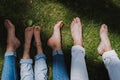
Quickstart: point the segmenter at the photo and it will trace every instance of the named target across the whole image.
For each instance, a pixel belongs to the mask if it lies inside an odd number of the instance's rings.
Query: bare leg
[[[57,23],[54,27],[53,35],[51,37],[48,41],[48,45],[54,50],[61,50],[61,40],[60,29],[62,28],[63,24],[63,22],[61,21]]]
[[[40,27],[39,26],[35,26],[34,31],[35,43],[36,41],[37,55],[35,57],[35,68],[34,66],[35,70],[34,69],[35,72],[35,80],[47,80],[47,69],[46,58],[44,54],[43,53],[41,40],[40,35]]]
[[[82,35],[82,27],[80,19],[77,17],[76,19],[75,17],[71,24],[71,33],[73,38],[74,44],[75,45],[79,45],[83,46]]]
[[[7,29],[7,34],[8,32],[7,37],[7,46],[4,60],[4,64],[2,74],[2,78],[0,79],[5,80],[13,79],[11,80],[17,80],[17,75],[18,77],[16,67],[16,57],[15,53],[16,49],[20,46],[20,42],[16,36],[15,35],[15,27],[11,22],[10,20],[6,19],[4,25],[5,23],[5,25]]]
[[[40,37],[40,27],[39,26],[35,26],[34,30],[34,34],[36,45],[38,55],[39,54],[43,53],[41,40]]]
[[[33,34],[33,27],[27,27],[25,30],[25,41],[24,48],[23,57],[20,62],[21,64],[21,71],[20,69],[21,80],[34,80],[33,76],[34,76],[32,67],[32,63],[33,63],[32,59],[30,59],[30,46]]]
[[[83,47],[81,46],[83,46],[82,35],[82,27],[81,23],[80,18],[76,17],[76,19],[75,17],[71,24],[71,32],[74,43],[74,46],[72,48],[72,54],[71,69],[71,80],[88,80],[88,75],[86,67],[85,58],[85,51]]]
[[[63,53],[61,49],[61,40],[60,29],[62,28],[63,24],[63,22],[61,21],[57,23],[54,27],[53,35],[52,35],[48,41],[48,45],[53,49],[53,80],[58,80],[56,79],[63,80],[69,80],[65,65],[64,60]]]
[[[17,37],[16,39],[15,32],[15,27],[11,22],[10,20],[5,20],[5,23],[4,23],[7,29],[8,34],[7,37],[7,46],[6,51],[15,51],[20,45],[20,41],[19,41]]]
[[[102,26],[101,24],[100,35],[101,41],[99,46],[98,47],[98,51],[101,56],[102,54],[103,61],[106,67],[106,69],[107,69],[109,74],[110,80],[119,80],[120,78],[120,74],[119,76],[120,72],[120,69],[119,71],[120,67],[120,60],[116,52],[114,51],[116,50],[112,50],[112,49],[108,35],[108,32],[107,25],[103,24]]]
[[[102,26],[101,24],[100,35],[101,41],[99,46],[98,49],[99,54],[101,54],[101,56],[104,52],[112,50],[112,49],[108,35],[108,32],[107,25],[103,24]]]
[[[23,59],[30,59],[30,53],[29,55],[31,41],[32,40],[33,32],[33,27],[27,27],[25,30],[25,41],[24,48]]]

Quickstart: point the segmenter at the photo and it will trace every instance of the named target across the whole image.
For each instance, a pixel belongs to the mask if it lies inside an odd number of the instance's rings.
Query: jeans
[[[56,50],[58,51],[53,51],[53,80],[69,80],[69,79],[65,65],[63,54],[62,50]]]
[[[15,55],[16,53],[12,51],[9,51],[5,53],[4,63],[2,72],[2,76],[1,80],[18,80],[18,77],[16,67],[16,56]]]
[[[21,80],[47,80],[47,69],[46,58],[44,54],[37,54],[35,57],[35,62],[34,71],[33,73],[32,63],[33,63],[32,59],[21,59],[20,64],[21,62],[21,71],[20,69]]]
[[[104,64],[105,64],[106,68],[107,69],[109,74],[110,80],[120,80],[120,58],[119,60],[118,56],[114,50],[109,51],[105,52],[102,56]]]
[[[71,68],[71,80],[89,80],[88,77],[87,68],[86,70],[85,56],[85,49],[82,47],[78,45],[72,47],[72,51],[71,56],[72,54]]]
[[[86,67],[85,58],[84,59],[85,55],[85,51],[84,48],[78,45],[77,46],[73,46],[72,49],[72,56],[71,71],[71,80],[88,80],[88,75]],[[105,64],[106,68],[107,69],[109,74],[110,80],[119,80],[120,78],[120,60],[117,55],[115,51],[113,50],[105,52],[102,56],[104,64]]]

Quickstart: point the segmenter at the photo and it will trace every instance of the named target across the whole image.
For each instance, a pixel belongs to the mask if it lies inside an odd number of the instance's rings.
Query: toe
[[[63,25],[63,21],[59,21],[56,25],[57,26],[62,26]]]
[[[109,32],[108,31],[107,25],[105,24],[103,24],[101,25],[100,34],[105,33]]]
[[[6,27],[12,26],[13,28],[14,26],[10,20],[8,19],[6,19],[4,23]]]
[[[74,24],[74,19],[71,24],[71,28],[72,28]]]
[[[101,29],[107,29],[107,25],[106,24],[102,24],[101,27]]]
[[[40,26],[35,26],[34,29],[34,31],[39,31],[40,30]]]
[[[77,23],[76,17],[75,19],[74,17],[74,22]]]
[[[79,22],[80,22],[80,18],[78,17],[76,17],[76,21]]]
[[[57,29],[62,27],[63,25],[63,21],[59,21],[56,25],[55,23],[54,29]]]

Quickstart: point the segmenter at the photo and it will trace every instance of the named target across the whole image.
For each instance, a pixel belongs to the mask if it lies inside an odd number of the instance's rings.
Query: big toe
[[[25,32],[30,31],[34,30],[33,29],[33,27],[27,27],[25,30]]]
[[[10,28],[14,27],[14,26],[10,20],[8,19],[6,19],[4,23],[7,28],[12,27]]]
[[[79,23],[80,23],[80,18],[78,17],[76,17],[76,22]]]
[[[58,29],[62,27],[63,25],[63,21],[60,21],[56,24],[55,25],[54,29]]]
[[[108,31],[107,26],[106,24],[102,24],[101,27],[100,32],[102,33],[103,32],[107,32]]]
[[[39,31],[40,31],[40,26],[35,26],[34,28],[34,32]]]

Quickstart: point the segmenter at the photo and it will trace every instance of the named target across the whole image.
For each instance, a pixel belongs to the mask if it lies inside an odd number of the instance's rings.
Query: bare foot
[[[20,41],[18,39],[15,35],[15,27],[10,20],[6,19],[4,23],[7,29],[8,34],[7,37],[7,51],[15,51],[20,45]]]
[[[101,56],[104,52],[112,50],[112,49],[108,35],[108,32],[107,25],[103,24],[102,23],[100,31],[100,35],[101,41],[99,46],[98,47],[98,51],[100,55],[101,53]]]
[[[54,50],[60,50],[61,48],[61,40],[60,29],[61,29],[63,25],[63,21],[59,21],[54,27],[53,35],[49,38],[48,43],[49,46]]]
[[[33,36],[33,27],[27,27],[25,30],[25,46],[28,48],[30,48],[31,41]]]
[[[42,49],[42,45],[40,35],[40,27],[39,26],[35,26],[34,29],[34,34],[35,40],[37,51],[37,53],[43,53]]]
[[[30,46],[33,34],[33,27],[27,27],[25,30],[25,40],[24,51],[23,58],[25,59],[29,59],[30,57],[29,53],[30,49]]]
[[[74,19],[71,24],[71,33],[74,41],[74,45],[79,45],[83,46],[82,35],[82,27],[80,19],[77,17],[75,18]]]

